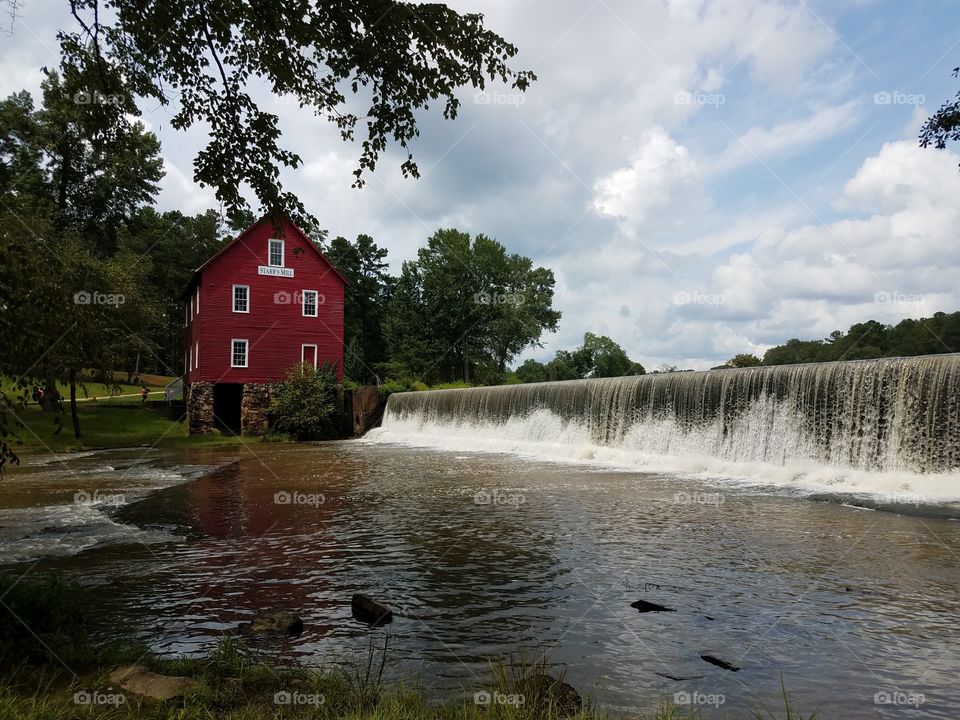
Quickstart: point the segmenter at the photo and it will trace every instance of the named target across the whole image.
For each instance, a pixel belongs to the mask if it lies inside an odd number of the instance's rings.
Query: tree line
[[[781,365],[785,364],[850,360],[960,352],[960,312],[949,313],[937,312],[930,318],[905,319],[894,325],[884,324],[874,320],[853,324],[846,333],[840,330],[832,332],[827,338],[816,340],[802,340],[794,338],[781,345],[768,349],[762,360],[762,365]]]

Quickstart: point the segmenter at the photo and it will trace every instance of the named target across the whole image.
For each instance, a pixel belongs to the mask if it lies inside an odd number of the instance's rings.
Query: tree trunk
[[[81,437],[79,422],[77,409],[76,394],[76,371],[72,368],[69,372],[70,394],[70,401],[71,417],[75,438],[78,439]]]

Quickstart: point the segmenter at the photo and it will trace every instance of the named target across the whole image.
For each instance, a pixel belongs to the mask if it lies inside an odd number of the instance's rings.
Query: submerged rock
[[[740,670],[740,668],[733,665],[712,655],[705,654],[700,656],[702,660],[716,666],[729,671],[736,672]]]
[[[132,665],[119,668],[109,675],[111,682],[118,683],[123,690],[146,697],[159,700],[166,700],[182,693],[196,684],[193,679],[181,676],[168,676],[155,673],[150,671],[143,665]]]
[[[673,612],[676,610],[656,603],[649,602],[644,600],[639,600],[629,605],[633,608],[636,608],[640,613],[653,612]]]
[[[393,619],[393,611],[389,608],[381,603],[365,595],[357,593],[353,595],[351,603],[352,614],[354,618],[369,625],[378,626],[391,623]]]
[[[672,680],[677,681],[682,681],[698,679],[702,679],[706,676],[676,676],[668,673],[660,672],[655,672],[656,675]]]
[[[239,623],[238,632],[242,635],[281,635],[289,637],[294,637],[299,635],[303,632],[304,624],[302,619],[292,612],[284,610],[268,610],[258,612],[250,622]]]

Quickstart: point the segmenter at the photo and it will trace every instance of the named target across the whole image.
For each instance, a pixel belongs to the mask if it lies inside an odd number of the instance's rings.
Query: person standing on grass
[[[143,384],[140,395],[141,393],[142,404],[145,404],[148,395],[148,391],[147,387]]]

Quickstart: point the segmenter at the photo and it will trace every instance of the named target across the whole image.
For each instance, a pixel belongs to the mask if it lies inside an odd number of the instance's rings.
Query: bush
[[[423,381],[406,378],[399,380],[388,380],[378,386],[378,392],[383,399],[396,392],[421,391],[430,389]]]
[[[277,386],[268,413],[268,420],[271,432],[288,434],[298,440],[336,439],[343,436],[343,407],[338,393],[339,383],[335,366],[328,363],[316,368],[308,364],[298,364],[289,370],[284,382]]]

